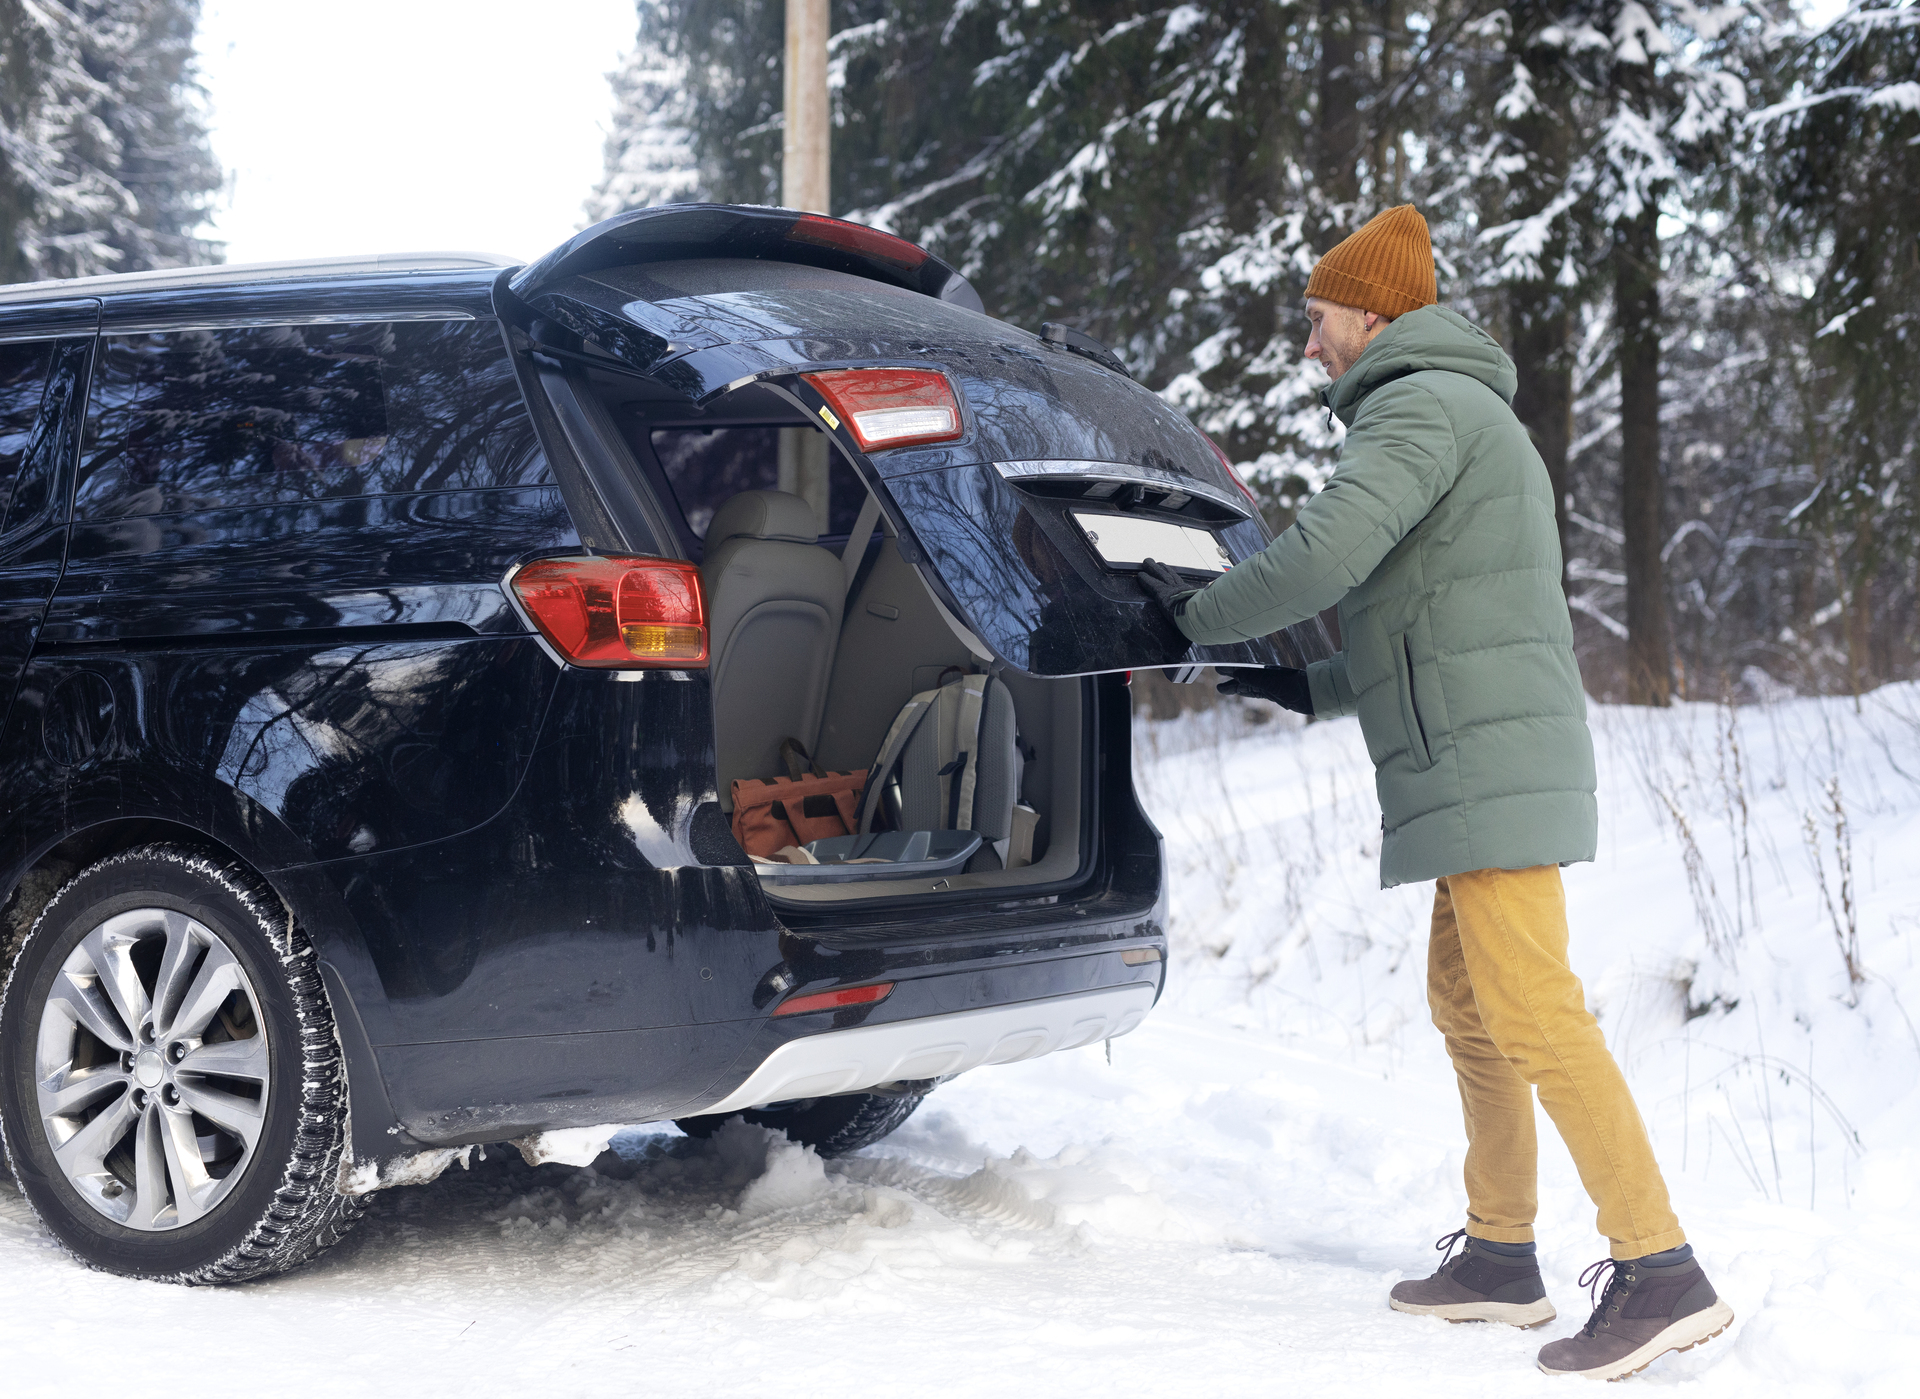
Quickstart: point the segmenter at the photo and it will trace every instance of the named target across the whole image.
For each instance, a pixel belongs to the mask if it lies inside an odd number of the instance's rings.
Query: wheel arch
[[[143,816],[111,819],[86,826],[50,843],[14,872],[0,902],[0,984],[4,984],[19,948],[52,898],[75,874],[98,861],[141,846],[159,843],[182,845],[239,865],[275,893],[314,944],[342,1053],[351,1113],[350,1145],[354,1159],[389,1156],[416,1146],[399,1125],[353,988],[354,972],[365,963],[364,948],[345,908],[329,909],[325,916],[312,907],[317,893],[325,903],[323,887],[290,871],[264,872],[241,852],[203,830],[178,821]]]
[[[33,1212],[67,1250],[90,1266],[125,1276],[191,1283],[237,1282],[295,1267],[336,1244],[365,1208],[345,1187],[351,1165],[351,1082],[344,1034],[325,1035],[326,1025],[340,1025],[322,963],[287,899],[275,885],[232,849],[181,822],[130,819],[93,824],[47,846],[22,872],[17,870],[4,907],[19,920],[32,910],[28,930],[55,919],[43,936],[56,940],[6,967],[3,1106],[7,1164]],[[267,1163],[200,1206],[208,1215],[245,1195],[244,1208],[211,1234],[187,1235],[173,1253],[128,1248],[126,1226],[102,1236],[82,1197],[78,1208],[53,1185],[65,1171],[69,1197],[78,1182],[47,1132],[31,1130],[37,1076],[18,1073],[45,1035],[34,1019],[34,995],[47,995],[44,977],[99,918],[134,917],[137,938],[156,932],[154,899],[213,924],[215,940],[229,940],[218,926],[237,914],[253,950],[227,949],[258,1007],[274,1001],[274,1060],[258,1055],[259,1074],[226,1057],[196,1072],[275,1081],[280,1110]],[[96,1153],[92,1168],[114,1173],[142,1195],[157,1187],[161,1204],[208,1183],[182,1174],[171,1149],[156,1185],[138,1168]],[[169,1018],[183,1003],[160,995],[154,976],[166,977],[163,960],[135,973],[148,983],[152,1011],[123,1022],[143,1031],[117,1043],[157,1045],[172,1034]],[[199,1225],[183,1208],[171,1222],[158,1221],[158,1205],[135,1237],[167,1241],[173,1229]],[[171,1103],[175,1115],[206,1110],[216,1128],[229,1123],[215,1108],[193,1100],[184,1080]],[[166,1062],[189,1065],[202,1048],[196,1037],[170,1044]],[[96,1152],[118,1151],[112,1141],[132,1129],[118,1116]],[[85,1075],[100,1072],[98,1054],[77,1062]],[[138,1080],[158,1100],[163,1075]],[[131,1050],[124,1050],[120,1078],[132,1084]],[[162,1113],[155,1101],[134,1101],[135,1113]],[[164,925],[170,945],[179,927],[169,914]],[[183,1034],[197,1037],[210,1009]],[[15,994],[27,995],[15,1015]]]
[[[223,854],[252,868],[251,864],[204,833],[184,824],[159,818],[142,817],[104,821],[78,829],[43,845],[39,851],[14,869],[0,897],[0,978],[10,971],[18,948],[55,894],[76,873],[99,860],[144,844],[169,841],[190,844]]]

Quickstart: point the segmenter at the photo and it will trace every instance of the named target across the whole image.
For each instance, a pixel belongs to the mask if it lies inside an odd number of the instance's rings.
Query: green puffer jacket
[[[1215,643],[1263,635],[1306,619],[1338,601],[1344,651],[1308,668],[1315,714],[1326,717],[1357,712],[1375,771],[1383,820],[1382,887],[1486,868],[1513,868],[1591,860],[1598,844],[1594,757],[1565,598],[1551,487],[1542,461],[1509,406],[1517,381],[1513,363],[1492,338],[1446,308],[1426,307],[1395,319],[1324,395],[1349,430],[1336,472],[1289,528],[1265,550],[1188,599],[1180,627],[1193,641]]]

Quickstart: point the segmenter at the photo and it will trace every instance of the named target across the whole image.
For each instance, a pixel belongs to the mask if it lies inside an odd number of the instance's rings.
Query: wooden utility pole
[[[786,0],[782,205],[803,212],[829,214],[831,114],[828,80],[829,0]],[[815,426],[780,429],[778,489],[804,498],[813,506],[819,531],[829,533],[832,517],[828,439]]]
[[[827,67],[830,24],[829,0],[786,0],[786,27],[782,201],[786,207],[808,212],[830,213],[830,148],[831,122]]]

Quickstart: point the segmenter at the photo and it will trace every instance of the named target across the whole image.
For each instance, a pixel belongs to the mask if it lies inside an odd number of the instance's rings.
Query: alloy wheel
[[[217,1206],[247,1173],[267,1115],[270,1055],[254,986],[226,943],[205,925],[174,909],[142,908],[115,915],[91,930],[68,955],[40,1007],[36,1039],[35,1083],[38,1107],[55,1163],[73,1190],[97,1212],[130,1229],[157,1232],[192,1224]]]

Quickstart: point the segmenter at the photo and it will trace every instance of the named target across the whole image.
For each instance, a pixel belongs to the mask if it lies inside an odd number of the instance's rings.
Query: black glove
[[[1226,681],[1217,686],[1217,694],[1268,700],[1294,712],[1309,716],[1314,713],[1307,673],[1302,669],[1275,666],[1252,670],[1233,670]]]
[[[1171,568],[1150,558],[1143,561],[1136,576],[1136,580],[1143,591],[1171,616],[1177,619],[1184,614],[1187,600],[1199,590],[1183,579]]]

